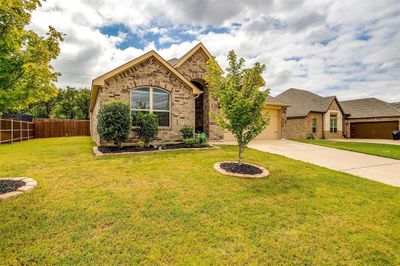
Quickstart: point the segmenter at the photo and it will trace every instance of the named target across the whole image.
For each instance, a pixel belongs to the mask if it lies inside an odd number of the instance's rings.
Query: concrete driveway
[[[249,147],[257,150],[285,156],[286,157],[310,163],[338,171],[344,172],[393,186],[400,187],[400,160],[391,159],[354,152],[319,146],[315,145],[286,140],[264,140],[260,141],[254,141],[249,144]],[[234,142],[223,142],[219,144],[237,144]]]

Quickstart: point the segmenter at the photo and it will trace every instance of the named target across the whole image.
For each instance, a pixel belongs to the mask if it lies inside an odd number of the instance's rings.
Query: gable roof
[[[400,110],[389,103],[375,98],[363,98],[365,99],[360,99],[345,101],[340,102],[344,108],[346,112],[350,114],[349,118],[362,118],[381,117],[385,117],[400,116]]]
[[[291,88],[275,97],[277,99],[290,105],[287,109],[287,117],[303,117],[307,116],[311,112],[316,112],[325,113],[329,108],[333,101],[336,101],[339,107],[344,114],[344,110],[335,96],[323,97],[305,90]]]
[[[185,54],[174,63],[173,66],[176,68],[180,67],[184,62],[185,62],[194,54],[199,50],[201,50],[205,53],[208,58],[208,59],[213,58],[213,57],[204,45],[200,42],[199,43]],[[222,73],[223,72],[222,68],[217,64]]]
[[[173,67],[164,59],[154,51],[152,50],[120,66],[96,78],[92,81],[92,85],[90,105],[90,111],[92,111],[94,107],[96,100],[98,91],[104,84],[105,80],[109,79],[134,66],[151,57],[153,57],[157,60],[178,78],[190,88],[194,91],[192,92],[197,95],[202,93],[196,86],[185,78]]]
[[[265,101],[267,105],[271,105],[287,107],[290,106],[290,105],[279,100],[275,97],[269,95],[267,96]]]
[[[166,61],[168,62],[168,63],[173,66],[174,64],[175,66],[176,61],[177,63],[179,59],[177,58],[172,58]]]
[[[400,110],[400,102],[395,102],[393,103],[390,104]]]

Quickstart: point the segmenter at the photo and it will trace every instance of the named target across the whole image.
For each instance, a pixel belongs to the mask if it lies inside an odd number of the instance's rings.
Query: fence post
[[[22,128],[22,120],[20,120],[20,142],[24,141],[23,140],[23,136],[22,131],[23,133]]]
[[[11,120],[11,143],[13,143],[14,137],[13,121],[13,119],[11,119]]]

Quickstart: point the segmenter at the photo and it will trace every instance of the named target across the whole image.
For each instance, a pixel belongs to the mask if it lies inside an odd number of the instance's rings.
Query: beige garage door
[[[268,111],[270,115],[270,123],[264,131],[259,134],[256,138],[256,140],[271,139],[279,139],[280,137],[280,131],[279,129],[280,125],[279,120],[280,122],[280,110],[272,109],[268,109]],[[224,133],[224,140],[235,140],[234,136],[229,132],[225,132],[227,133]]]

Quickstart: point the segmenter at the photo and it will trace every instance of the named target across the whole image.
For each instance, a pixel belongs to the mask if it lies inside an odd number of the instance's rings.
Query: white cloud
[[[121,1],[102,0],[70,1],[54,0],[43,3],[43,7],[33,13],[31,28],[43,34],[49,24],[67,34],[61,48],[61,55],[54,63],[55,69],[63,74],[58,85],[89,86],[93,78],[153,48],[167,59],[181,56],[201,40],[215,56],[222,66],[226,67],[225,57],[229,50],[235,50],[239,56],[244,57],[249,65],[257,61],[266,64],[267,70],[264,77],[274,96],[290,87],[304,88],[326,96],[335,95],[343,99],[362,97],[375,97],[390,101],[400,101],[400,32],[400,3],[395,0],[369,1],[356,0],[344,1],[337,0],[309,1],[288,0],[284,1],[199,0]],[[158,40],[146,39],[144,43],[124,49],[120,48],[123,43],[129,40],[131,33],[145,39],[150,33],[154,36],[159,36]],[[122,32],[114,36],[100,33],[101,26],[123,25],[130,29],[130,33]],[[213,30],[223,27],[229,28],[229,32]]]

